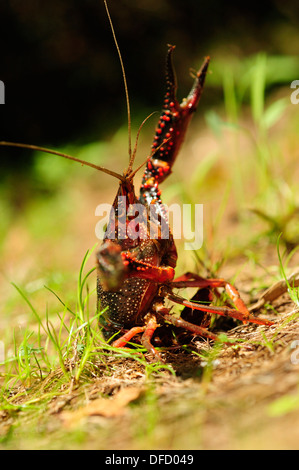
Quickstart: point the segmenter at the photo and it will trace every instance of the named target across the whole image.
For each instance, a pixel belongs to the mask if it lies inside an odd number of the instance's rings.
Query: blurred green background
[[[1,28],[0,32],[1,54],[0,79],[4,81],[6,88],[6,105],[1,107],[1,122],[0,139],[30,143],[54,147],[71,142],[81,143],[110,138],[126,118],[125,101],[119,63],[102,0],[54,0],[47,2],[32,0],[2,0],[0,6]],[[223,2],[216,0],[201,2],[194,0],[141,0],[137,2],[128,0],[110,0],[109,4],[125,65],[133,111],[133,119],[138,122],[146,113],[160,109],[164,89],[163,74],[166,43],[176,44],[175,62],[180,82],[180,91],[184,93],[191,82],[187,72],[190,66],[199,67],[203,56],[210,55],[213,61],[211,68],[215,68],[218,60],[224,64],[238,63],[245,57],[254,55],[262,51],[272,56],[298,56],[298,44],[299,6],[297,1],[266,0],[262,2]],[[28,168],[32,160],[31,153],[1,149],[0,173],[2,180],[9,170],[15,172]],[[223,99],[221,74],[215,71],[209,80],[202,106],[208,109]],[[269,75],[268,89],[296,78],[293,64],[282,64]]]
[[[241,172],[254,182],[256,193],[265,195],[264,188],[280,174],[281,165],[275,166],[269,150],[272,137],[269,133],[282,117],[295,113],[296,106],[290,104],[290,83],[299,77],[298,43],[299,7],[297,1],[266,0],[262,2],[236,2],[177,0],[109,0],[109,6],[126,69],[134,130],[151,111],[160,111],[164,90],[164,65],[167,42],[176,44],[175,61],[179,84],[178,94],[180,99],[189,91],[192,81],[188,72],[190,67],[199,68],[205,55],[211,55],[210,72],[196,118],[199,124],[193,127],[193,134],[208,128],[213,135],[213,144],[200,149],[199,157],[192,157],[183,165],[187,175],[193,175],[193,202],[206,197],[222,184],[226,187],[227,175],[221,174],[219,161],[224,165],[231,148],[221,140],[224,128],[237,129],[241,133],[245,131],[256,144],[254,151],[258,156],[251,169],[234,167],[236,180],[234,187],[236,200],[241,203],[245,197],[243,191],[254,191],[252,186],[245,187]],[[127,157],[126,106],[120,65],[102,0],[54,0],[47,2],[32,0],[2,0],[0,6],[1,27],[0,32],[1,55],[0,78],[5,84],[6,104],[0,107],[0,140],[21,142],[59,149],[120,171],[125,167]],[[80,191],[80,181],[89,183],[91,200],[99,180],[103,190],[114,185],[107,179],[57,158],[37,154],[29,151],[2,147],[0,151],[0,247],[7,237],[9,227],[17,215],[23,217],[23,224],[36,236],[39,231],[47,234],[47,227],[53,220],[49,214],[61,215],[61,223],[48,228],[48,236],[59,238],[67,212],[71,210],[71,198],[66,197],[67,188]],[[140,142],[142,158],[148,152],[155,123],[153,117],[143,130],[147,146]],[[271,190],[268,199],[279,213],[281,195],[275,186],[275,199]],[[293,193],[286,212],[297,210],[297,201]],[[292,143],[297,121],[293,119],[288,126]],[[36,201],[45,197],[48,203],[37,208]],[[28,201],[35,201],[34,210],[28,209]],[[215,155],[215,141],[219,147],[220,155]],[[185,193],[185,202],[191,199]],[[290,176],[296,177],[292,168]],[[179,183],[173,176],[172,183]]]

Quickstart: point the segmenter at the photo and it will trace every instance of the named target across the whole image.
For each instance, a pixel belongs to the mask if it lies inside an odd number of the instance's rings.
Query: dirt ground
[[[201,352],[200,356],[190,351],[164,353],[164,360],[173,367],[175,375],[163,370],[148,375],[145,368],[135,360],[112,356],[98,363],[97,374],[86,382],[53,396],[47,405],[38,412],[24,412],[21,407],[17,412],[0,411],[0,434],[5,448],[10,446],[8,437],[12,429],[17,440],[11,440],[13,448],[74,448],[111,450],[116,449],[262,449],[298,449],[299,435],[299,401],[298,380],[299,374],[298,325],[298,309],[286,294],[273,302],[276,313],[267,314],[267,318],[274,321],[273,326],[240,325],[227,332],[229,339],[245,341],[237,345],[223,345],[205,360],[202,353],[211,350],[207,341],[193,341],[193,351]],[[37,386],[45,392],[53,380],[62,374],[58,369]],[[22,404],[24,397],[14,402]],[[30,390],[26,399],[30,399]]]

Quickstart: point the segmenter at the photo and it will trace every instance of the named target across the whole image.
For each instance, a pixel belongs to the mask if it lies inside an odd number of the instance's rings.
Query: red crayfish
[[[177,86],[172,60],[174,46],[168,46],[166,65],[166,90],[162,112],[157,126],[151,153],[147,160],[138,198],[135,192],[133,181],[134,176],[140,167],[133,171],[133,164],[136,152],[137,140],[133,153],[129,144],[130,161],[127,169],[122,175],[71,156],[30,145],[1,142],[0,145],[18,146],[41,150],[71,159],[105,172],[119,179],[120,183],[112,208],[102,245],[97,253],[97,263],[98,279],[97,283],[98,309],[105,311],[99,318],[106,340],[118,333],[119,337],[112,342],[115,347],[124,347],[132,338],[141,333],[141,344],[156,359],[161,361],[161,357],[152,343],[156,329],[165,322],[187,330],[193,334],[216,340],[217,336],[207,329],[209,313],[227,316],[246,322],[269,325],[273,322],[254,317],[249,312],[235,287],[222,279],[205,279],[196,274],[188,273],[174,279],[177,256],[177,251],[172,234],[168,230],[168,237],[163,237],[161,232],[163,224],[168,228],[167,214],[161,200],[160,184],[169,175],[184,138],[187,128],[200,100],[209,64],[209,58],[205,59],[202,66],[195,75],[194,83],[188,97],[180,104],[176,97]],[[215,289],[224,287],[236,308],[226,306],[220,307],[197,302],[196,294],[191,301],[186,300],[172,291],[186,287]],[[170,313],[171,308],[165,306],[165,299],[181,305],[186,309],[203,312],[196,324],[185,319],[183,313],[178,317]],[[107,11],[123,71],[128,109],[130,137],[130,114],[126,81],[122,60],[108,10]],[[132,227],[132,210],[137,206],[144,215]]]
[[[167,217],[161,199],[160,183],[170,174],[174,162],[184,138],[188,125],[197,106],[202,92],[210,58],[206,58],[202,66],[196,75],[193,86],[187,98],[180,105],[176,98],[176,83],[172,60],[174,46],[169,46],[166,63],[166,91],[163,108],[155,134],[151,155],[147,160],[138,199],[134,190],[133,179],[135,172],[130,164],[124,175],[119,175],[120,186],[113,205],[103,244],[97,254],[98,276],[98,299],[100,307],[107,309],[100,319],[106,339],[120,331],[122,335],[112,343],[117,347],[123,347],[136,335],[142,332],[141,343],[157,360],[161,357],[151,342],[156,329],[162,324],[166,322],[190,331],[194,334],[214,340],[218,337],[202,325],[207,323],[206,318],[198,325],[171,314],[170,309],[163,304],[166,299],[190,309],[227,316],[246,322],[268,325],[273,323],[251,316],[235,287],[222,279],[204,279],[196,274],[188,273],[174,279],[177,256],[176,248],[172,235],[165,239],[161,235],[161,220],[167,224]],[[172,289],[185,287],[206,288],[210,289],[224,287],[236,308],[213,306],[186,300],[175,294]],[[139,237],[132,236],[130,208],[137,204],[142,205],[146,215],[138,224]],[[156,238],[151,238],[153,220],[149,215],[151,209],[161,218],[156,221]],[[121,229],[125,233],[120,237]]]

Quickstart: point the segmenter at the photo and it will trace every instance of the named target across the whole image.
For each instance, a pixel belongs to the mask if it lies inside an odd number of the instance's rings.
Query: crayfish
[[[119,188],[114,201],[102,244],[96,256],[98,278],[97,283],[98,309],[105,311],[99,318],[105,340],[114,336],[113,346],[118,347],[126,347],[127,343],[137,335],[141,334],[141,343],[154,359],[161,360],[161,356],[153,344],[156,330],[163,324],[170,324],[190,332],[194,335],[216,340],[217,336],[208,330],[209,314],[215,314],[234,318],[245,323],[250,322],[269,326],[272,322],[251,315],[235,287],[222,279],[206,279],[189,272],[175,279],[175,269],[178,255],[173,237],[169,229],[167,237],[162,236],[162,226],[169,228],[167,213],[162,203],[160,185],[170,174],[190,122],[199,102],[202,93],[209,64],[209,57],[205,58],[202,66],[195,75],[193,85],[187,98],[180,104],[176,97],[177,84],[172,59],[175,46],[168,45],[166,64],[166,89],[162,112],[156,129],[151,152],[145,163],[145,168],[138,197],[135,192],[133,180],[136,173],[141,167],[133,170],[138,138],[141,127],[138,131],[135,148],[131,150],[129,98],[122,59],[107,6],[105,1],[107,12],[122,68],[127,101],[129,129],[129,164],[127,169],[121,174],[58,152],[30,145],[2,142],[0,144],[30,148],[56,154],[92,167],[109,174],[119,180]],[[197,294],[189,301],[174,293],[174,289],[186,288],[211,289],[224,288],[236,308],[229,306],[214,306],[197,301]],[[202,312],[196,323],[185,320],[183,312],[180,317],[171,314],[171,308],[165,305],[165,300],[182,305],[185,310]],[[138,220],[138,224],[132,225],[132,210],[137,206],[143,215]]]

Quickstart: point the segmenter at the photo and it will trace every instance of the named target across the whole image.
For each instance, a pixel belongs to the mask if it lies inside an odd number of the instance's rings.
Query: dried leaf
[[[138,398],[144,390],[139,387],[127,387],[122,389],[112,398],[100,398],[96,399],[85,406],[78,409],[78,410],[70,412],[63,412],[61,417],[66,426],[72,426],[77,424],[82,419],[89,416],[117,417],[125,413],[127,405]]]

